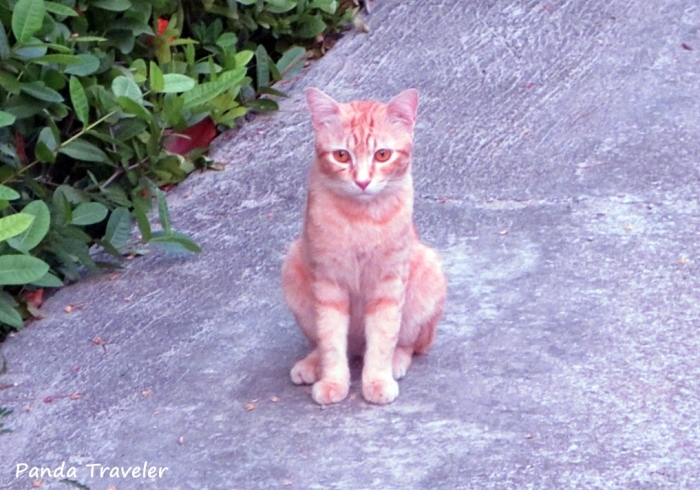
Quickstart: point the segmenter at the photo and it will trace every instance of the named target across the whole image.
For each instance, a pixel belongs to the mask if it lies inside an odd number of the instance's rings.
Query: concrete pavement
[[[169,195],[175,227],[191,233],[205,250],[201,256],[154,255],[129,262],[116,281],[102,274],[60,291],[43,306],[48,315],[2,345],[8,368],[0,383],[19,385],[0,391],[0,404],[16,411],[2,422],[13,432],[0,436],[0,488],[29,489],[37,479],[45,489],[71,488],[54,477],[29,478],[30,467],[75,469],[74,480],[91,489],[341,489],[700,488],[700,209],[700,8],[695,0],[594,0],[457,2],[376,1],[367,34],[349,33],[321,60],[282,89],[290,92],[279,113],[261,117],[219,140],[213,157],[228,163],[225,171],[195,175]],[[292,386],[287,372],[308,348],[283,303],[278,274],[285,248],[300,229],[313,138],[302,90],[315,85],[341,101],[363,98],[389,99],[403,88],[416,87],[421,94],[414,164],[417,226],[423,240],[441,253],[449,283],[448,302],[431,353],[415,360],[392,406],[370,406],[361,398],[357,365],[348,400],[321,410],[303,387]],[[68,304],[84,305],[67,315],[62,309]],[[169,468],[149,479],[150,468]],[[109,343],[101,347],[90,341],[97,336]]]

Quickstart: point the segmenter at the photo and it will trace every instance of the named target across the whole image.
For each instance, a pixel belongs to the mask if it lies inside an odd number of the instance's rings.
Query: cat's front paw
[[[338,403],[347,397],[349,389],[349,383],[325,381],[318,381],[313,385],[312,392],[312,397],[317,404],[326,405],[333,403]]]
[[[291,379],[294,384],[300,385],[304,384],[309,385],[314,383],[318,380],[317,376],[318,362],[316,358],[309,358],[310,356],[297,362],[291,370],[290,375]]]
[[[398,383],[393,379],[382,379],[380,380],[372,380],[367,382],[363,382],[363,396],[368,402],[378,404],[387,404],[393,402],[397,397],[399,393]]]

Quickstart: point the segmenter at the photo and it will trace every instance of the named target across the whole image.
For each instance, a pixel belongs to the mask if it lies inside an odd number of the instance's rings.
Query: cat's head
[[[410,184],[410,171],[413,135],[418,103],[418,92],[414,89],[404,90],[387,104],[371,101],[357,101],[349,103],[339,103],[316,88],[307,88],[306,93],[316,138],[317,164],[326,184],[335,192],[363,199],[369,199],[382,193]]]

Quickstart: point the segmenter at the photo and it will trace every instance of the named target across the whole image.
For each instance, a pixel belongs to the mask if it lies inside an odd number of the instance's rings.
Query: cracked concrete
[[[213,156],[227,163],[225,172],[197,174],[169,195],[175,227],[191,233],[205,249],[201,256],[154,255],[128,263],[117,280],[99,274],[57,293],[44,307],[48,316],[7,341],[2,348],[7,367],[0,402],[16,411],[3,422],[13,431],[1,437],[0,488],[30,489],[35,478],[15,477],[17,465],[76,468],[76,480],[93,489],[170,489],[639,488],[700,488],[700,267],[698,183],[700,179],[700,8],[694,0],[610,1],[427,2],[387,0],[377,3],[368,21],[370,34],[352,33],[297,79],[280,87],[290,93],[278,114],[259,117],[233,135],[220,137]],[[318,86],[341,101],[369,97],[386,100],[408,86],[422,92],[415,152],[416,222],[422,239],[442,253],[449,284],[448,301],[432,351],[414,361],[396,402],[383,408],[365,404],[359,392],[359,365],[354,365],[350,398],[323,411],[288,380],[288,370],[308,349],[282,302],[278,271],[287,246],[300,229],[312,136],[302,92],[305,86]],[[91,477],[86,464],[129,468],[144,464],[169,468],[161,478]],[[56,478],[43,477],[41,488],[70,488]],[[85,303],[68,316],[64,305]],[[103,348],[89,341],[97,336],[109,342]]]

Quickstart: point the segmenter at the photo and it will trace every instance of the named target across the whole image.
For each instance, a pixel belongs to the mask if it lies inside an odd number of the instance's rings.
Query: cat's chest
[[[405,235],[407,227],[411,224],[410,217],[406,216],[397,216],[390,220],[376,220],[366,217],[359,218],[336,215],[331,217],[323,215],[315,224],[315,240],[320,247],[329,252],[335,251],[336,253],[359,263],[364,263],[374,260],[377,254],[396,246],[409,238]]]
[[[323,275],[329,275],[341,282],[359,287],[372,282],[375,276],[381,277],[385,272],[402,268],[403,263],[408,261],[407,252],[410,248],[411,242],[415,237],[410,216],[397,216],[392,220],[380,223],[370,219],[361,220],[340,216],[313,223],[308,237],[313,260],[320,268]]]

